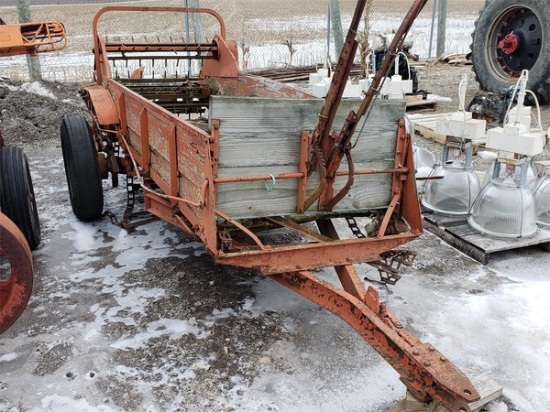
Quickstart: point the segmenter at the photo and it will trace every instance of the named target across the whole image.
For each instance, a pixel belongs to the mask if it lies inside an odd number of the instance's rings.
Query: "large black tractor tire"
[[[97,154],[90,128],[84,116],[65,116],[62,121],[60,131],[63,156],[72,209],[77,218],[82,221],[91,221],[100,217],[103,210],[103,191]]]
[[[21,148],[9,146],[0,148],[0,206],[3,213],[11,219],[23,234],[27,241],[31,250],[35,250],[38,246],[41,240],[40,226],[33,187],[28,162],[26,156]]]
[[[518,78],[523,70],[529,70],[528,89],[536,93],[540,104],[550,103],[550,4],[548,0],[487,0],[475,25],[475,30],[472,35],[473,41],[471,46],[473,67],[477,79],[482,89],[493,92],[499,92],[516,84]]]

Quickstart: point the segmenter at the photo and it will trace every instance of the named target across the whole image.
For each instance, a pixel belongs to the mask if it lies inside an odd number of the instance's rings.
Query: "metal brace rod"
[[[320,147],[326,160],[325,168],[335,174],[344,156],[349,152],[351,139],[361,118],[369,113],[372,108],[374,99],[378,94],[383,81],[392,66],[397,53],[402,47],[405,38],[416,18],[426,4],[428,0],[415,0],[394,37],[385,55],[381,68],[377,71],[370,87],[365,96],[362,103],[357,112],[351,111],[338,136],[333,136],[331,149],[329,139],[330,131],[339,102],[331,100],[341,98],[347,77],[346,68],[349,63],[346,59],[353,60],[354,53],[350,58],[350,52],[353,50],[358,23],[355,19],[359,13],[359,19],[365,7],[363,0],[357,3],[356,9],[337,68],[318,123],[313,135],[312,144]],[[334,197],[331,192],[324,196],[323,202],[320,206],[320,210],[329,210],[344,196],[351,186],[347,185]],[[326,191],[332,192],[333,188],[334,176],[327,176],[328,183],[325,188],[315,191],[308,201],[309,206]],[[310,174],[318,165],[318,159],[314,158],[310,161]]]
[[[357,32],[361,18],[367,3],[367,0],[359,0],[357,4],[343,48],[337,65],[334,72],[330,87],[320,114],[318,123],[313,133],[311,145],[320,147],[323,155],[327,154],[329,147],[325,148],[328,144],[328,139],[333,122],[346,85],[346,80],[350,73],[354,58],[358,45],[356,38]],[[317,155],[310,160],[309,173],[313,172],[320,160]]]

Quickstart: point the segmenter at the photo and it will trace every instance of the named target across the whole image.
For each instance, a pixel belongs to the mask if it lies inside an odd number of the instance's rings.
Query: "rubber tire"
[[[103,210],[103,191],[97,154],[89,124],[83,116],[65,116],[62,121],[60,131],[63,156],[72,209],[77,218],[82,221],[91,221],[100,217]]]
[[[0,205],[3,213],[11,219],[21,231],[25,237],[31,250],[35,250],[40,243],[41,239],[40,225],[33,187],[28,162],[26,156],[21,148],[10,146],[0,148]]]
[[[550,103],[550,23],[550,9],[548,0],[520,0],[516,3],[509,0],[487,0],[475,25],[475,29],[472,35],[473,42],[471,46],[473,69],[482,90],[498,93],[517,83],[517,78],[511,76],[501,68],[496,59],[496,52],[497,40],[495,32],[501,27],[504,17],[513,10],[525,8],[533,12],[539,21],[543,44],[542,43],[538,58],[529,70],[529,77],[527,88],[536,93],[540,104]]]

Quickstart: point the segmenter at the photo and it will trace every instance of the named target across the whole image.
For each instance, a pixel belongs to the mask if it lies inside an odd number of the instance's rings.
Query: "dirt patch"
[[[12,82],[3,79],[0,83],[0,110],[2,123],[1,131],[6,144],[21,145],[48,139],[57,138],[59,134],[59,129],[63,116],[68,115],[86,114],[87,112],[82,100],[78,94],[78,83],[55,83],[51,82],[33,83]]]
[[[112,359],[135,375],[133,379],[152,387],[156,404],[160,407],[170,404],[175,393],[184,398],[189,405],[201,405],[206,408],[215,400],[232,391],[236,385],[250,385],[259,371],[257,367],[270,346],[285,337],[280,315],[270,312],[256,316],[245,309],[248,301],[252,301],[254,297],[252,289],[257,274],[214,266],[210,258],[206,256],[187,261],[179,258],[150,259],[143,269],[126,273],[121,279],[126,288],[161,288],[165,290],[162,296],[152,301],[143,312],[125,310],[116,315],[121,321],[106,324],[103,329],[108,338],[130,340],[151,324],[162,323],[162,319],[179,319],[186,322],[190,327],[200,330],[199,334],[187,334],[175,339],[167,335],[152,338],[139,348],[127,348],[116,353]],[[126,410],[136,409],[134,396],[122,399],[114,394],[124,388],[125,380],[117,376],[105,377],[99,384],[118,406]],[[193,379],[183,377],[181,371],[192,371]],[[128,328],[128,320],[136,325]],[[162,331],[163,326],[159,326],[158,331]]]

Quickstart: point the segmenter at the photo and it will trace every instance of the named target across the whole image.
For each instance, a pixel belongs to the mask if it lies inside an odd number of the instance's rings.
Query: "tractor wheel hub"
[[[501,40],[498,44],[498,49],[502,50],[502,52],[508,55],[509,55],[515,52],[519,47],[519,39],[517,35],[513,33],[509,33],[511,34],[506,35],[503,40]]]

